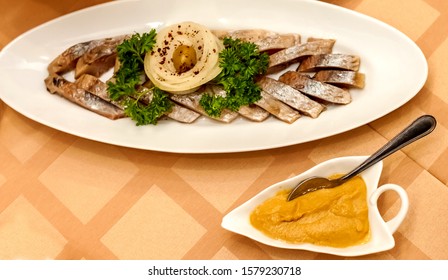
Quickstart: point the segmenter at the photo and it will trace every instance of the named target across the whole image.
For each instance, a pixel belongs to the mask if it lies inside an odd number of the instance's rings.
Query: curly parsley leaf
[[[146,53],[152,50],[156,42],[156,32],[154,28],[148,33],[140,34],[136,33],[117,47],[117,54],[120,64],[120,68],[114,75],[114,81],[107,82],[109,96],[112,100],[121,102],[125,107],[125,114],[135,121],[137,125],[156,124],[158,119],[165,113],[171,110],[172,104],[166,93],[159,89],[153,89],[153,98],[150,104],[146,105],[139,101],[143,93],[138,93],[137,89],[142,84],[141,76],[144,75],[144,57]]]
[[[154,88],[151,90],[146,90],[140,93],[137,99],[127,98],[125,102],[125,113],[135,121],[137,126],[144,125],[153,124],[153,125],[157,124],[158,119],[171,110],[173,104],[166,93],[158,88]],[[151,102],[147,105],[141,102],[140,101],[140,97],[147,94],[152,94]]]
[[[154,28],[149,33],[145,33],[141,34],[137,33],[133,34],[129,40],[125,40],[123,43],[118,46],[117,50],[118,56],[123,58],[127,58],[131,57],[137,59],[142,65],[144,62],[144,57],[147,52],[152,50],[153,47],[156,42],[156,36],[157,34]],[[119,60],[122,62],[124,61]]]
[[[227,107],[227,101],[225,97],[221,96],[216,96],[208,94],[204,94],[201,98],[200,100],[200,104],[204,109],[208,115],[213,116],[220,116],[221,113],[223,109]]]
[[[200,101],[201,105],[210,116],[219,116],[223,109],[227,108],[233,111],[238,111],[241,106],[253,104],[261,98],[261,89],[255,82],[255,78],[259,75],[266,73],[269,62],[269,56],[265,53],[260,53],[256,45],[248,42],[244,42],[239,39],[225,38],[223,42],[226,48],[219,53],[221,72],[214,81],[223,87],[226,92],[226,97],[204,94]]]

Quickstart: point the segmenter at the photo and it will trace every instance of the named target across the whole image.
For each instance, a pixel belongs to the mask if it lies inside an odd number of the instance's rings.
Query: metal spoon
[[[337,179],[330,180],[322,177],[310,177],[300,182],[290,193],[287,199],[289,201],[307,193],[326,188],[333,188],[340,185],[344,182],[357,175],[391,154],[413,142],[427,135],[433,131],[436,125],[436,119],[430,115],[424,115],[418,118],[381,148],[353,170],[347,174]]]

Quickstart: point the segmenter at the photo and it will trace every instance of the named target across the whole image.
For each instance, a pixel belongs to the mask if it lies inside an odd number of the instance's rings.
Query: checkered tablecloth
[[[16,112],[0,101],[0,259],[331,259],[340,257],[310,252],[272,248],[220,228],[221,219],[226,213],[271,184],[302,172],[325,160],[340,156],[371,154],[415,118],[423,114],[432,114],[438,119],[438,127],[432,134],[386,159],[380,184],[393,183],[403,186],[409,195],[410,207],[407,218],[395,234],[396,245],[391,251],[360,257],[370,259],[448,259],[448,66],[448,1],[438,0],[381,1],[375,0],[335,0],[327,1],[376,18],[400,30],[416,42],[426,56],[429,66],[429,77],[424,87],[412,100],[393,112],[369,124],[339,135],[308,143],[264,151],[229,154],[191,155],[144,151],[99,143],[63,133],[35,122]],[[25,31],[58,16],[104,1],[66,1],[0,0],[2,15],[0,19],[0,49]],[[401,202],[393,193],[380,197],[380,211],[386,219],[394,216]]]

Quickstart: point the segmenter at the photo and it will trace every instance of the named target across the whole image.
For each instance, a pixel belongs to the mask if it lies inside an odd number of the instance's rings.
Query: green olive
[[[186,45],[179,45],[175,50],[172,57],[172,61],[174,66],[176,70],[179,74],[186,72],[194,67],[197,61],[195,49],[193,47]]]

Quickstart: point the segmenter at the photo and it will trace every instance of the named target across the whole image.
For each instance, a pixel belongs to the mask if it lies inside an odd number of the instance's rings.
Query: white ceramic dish
[[[329,160],[318,165],[299,175],[281,182],[272,185],[226,215],[222,221],[222,227],[228,230],[248,237],[261,243],[279,248],[296,249],[312,251],[343,256],[356,256],[369,254],[389,250],[395,246],[393,235],[406,216],[409,205],[408,197],[404,189],[397,185],[393,184],[388,184],[378,187],[383,165],[381,161],[364,172],[360,173],[367,185],[367,199],[369,211],[368,216],[370,225],[371,235],[369,242],[361,245],[352,246],[345,248],[337,248],[322,246],[318,246],[311,244],[294,244],[270,238],[259,231],[250,224],[249,218],[252,211],[259,205],[267,199],[274,196],[277,192],[283,189],[292,189],[297,183],[306,178],[313,176],[320,176],[327,177],[339,173],[347,173],[367,158],[363,156],[356,156],[354,157],[345,157]],[[378,197],[384,192],[389,190],[397,192],[401,200],[401,208],[393,219],[385,222],[381,216],[378,209],[377,204]]]
[[[33,29],[18,37],[0,52],[0,98],[8,105],[25,116],[50,127],[81,137],[111,144],[149,150],[184,153],[219,153],[249,151],[273,148],[306,142],[337,134],[361,126],[387,114],[401,106],[415,96],[425,83],[427,76],[427,63],[420,49],[407,37],[395,29],[379,21],[353,11],[319,1],[279,0],[242,1],[190,0],[187,5],[181,0],[128,1],[122,0],[91,7],[56,19]],[[362,90],[352,90],[353,102],[346,106],[330,107],[317,119],[302,117],[291,126],[273,118],[261,123],[253,123],[240,118],[227,126],[204,118],[189,125],[164,120],[156,126],[136,127],[130,119],[112,121],[88,111],[46,91],[43,80],[47,75],[46,67],[51,60],[71,45],[88,40],[127,33],[142,32],[184,20],[193,20],[212,28],[263,28],[280,32],[298,32],[305,39],[310,36],[337,39],[333,52],[356,54],[361,57],[361,72],[366,73],[366,87]]]

